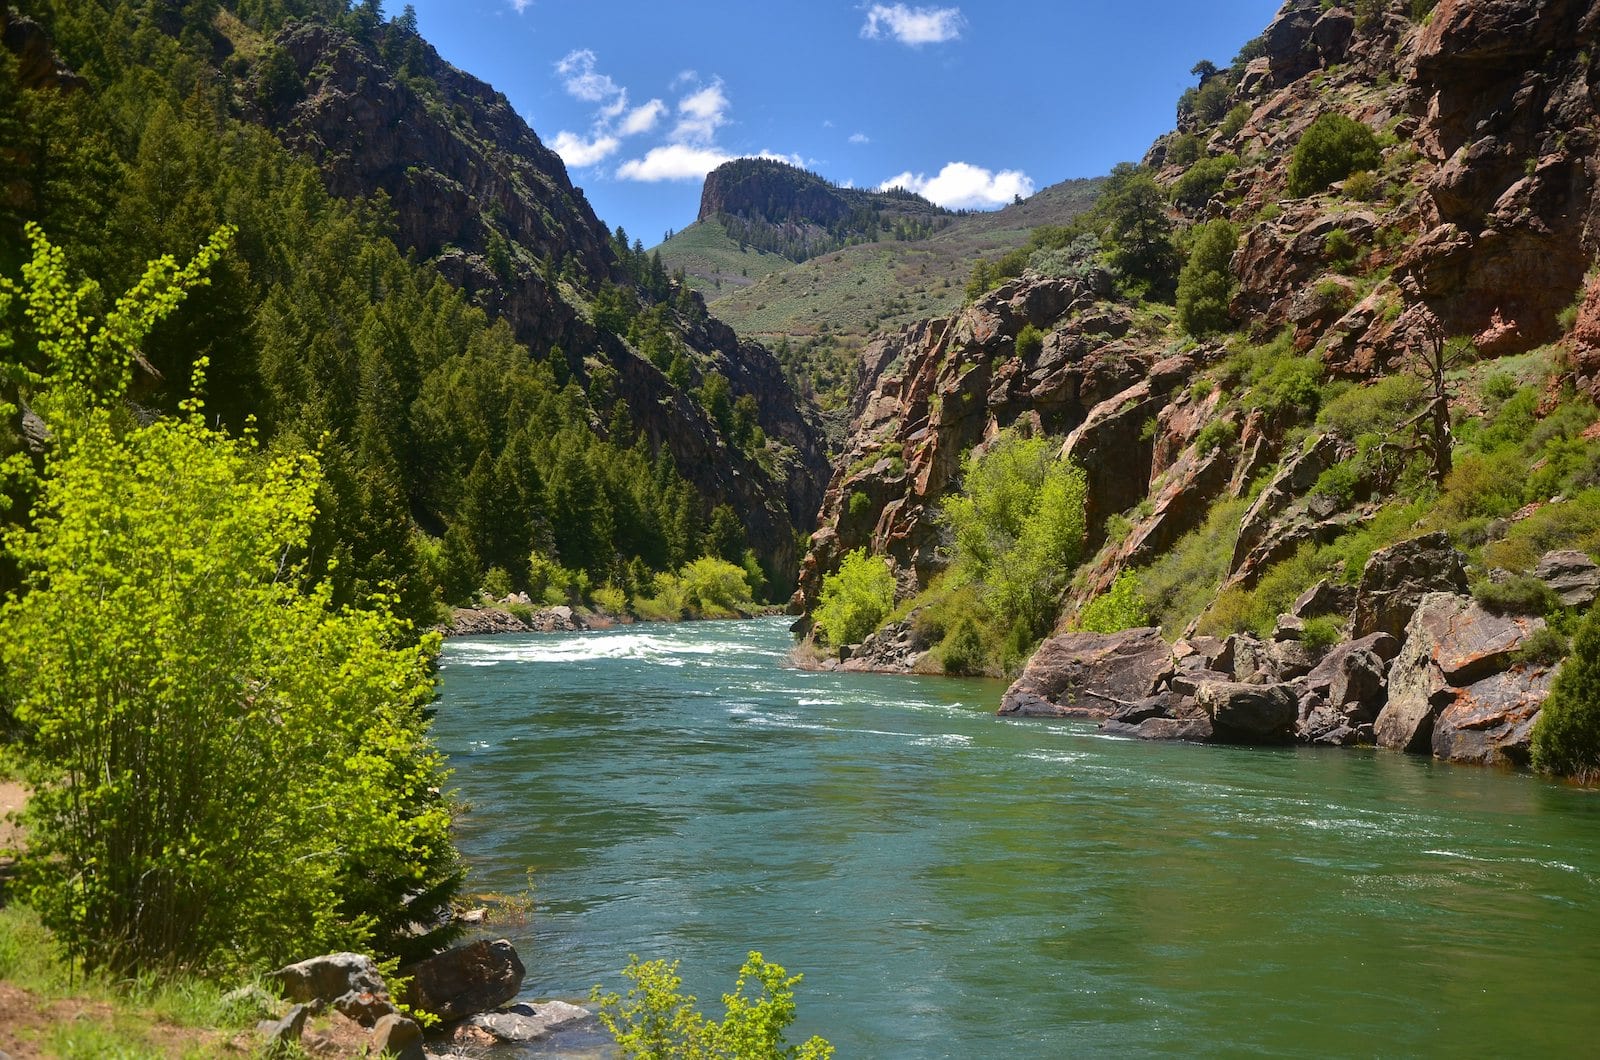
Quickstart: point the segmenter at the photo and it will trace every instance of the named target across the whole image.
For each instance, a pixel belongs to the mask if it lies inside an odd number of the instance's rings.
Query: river
[[[576,997],[598,982],[617,990],[628,956],[681,958],[685,989],[715,1003],[751,948],[803,975],[791,1041],[820,1032],[847,1058],[1145,1055],[1591,1055],[1600,1044],[1600,795],[1533,778],[1377,751],[1230,748],[1106,739],[1085,723],[997,719],[998,682],[802,672],[788,667],[785,621],[769,619],[448,641],[435,734],[450,758],[465,814],[458,834],[474,890],[522,891],[531,868],[538,906],[526,923],[500,926],[528,962],[527,997]]]

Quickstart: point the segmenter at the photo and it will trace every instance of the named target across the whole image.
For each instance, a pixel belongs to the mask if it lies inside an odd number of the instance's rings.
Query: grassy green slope
[[[672,271],[683,269],[690,286],[704,295],[709,302],[754,283],[768,274],[794,268],[794,263],[780,255],[749,248],[742,249],[729,235],[721,222],[713,219],[695,223],[675,233],[658,247],[667,268]]]
[[[774,255],[745,254],[739,268],[747,268],[754,283],[724,284],[711,309],[743,334],[771,339],[781,337],[803,340],[816,336],[824,323],[837,339],[863,341],[871,332],[946,311],[960,304],[962,288],[977,257],[999,255],[1024,243],[1033,227],[1064,223],[1090,206],[1098,190],[1098,180],[1073,180],[1046,188],[1025,202],[990,213],[976,213],[959,218],[946,229],[923,241],[884,241],[854,246],[796,265]],[[669,267],[688,267],[688,259],[674,260],[680,251],[669,243],[661,248]],[[696,233],[696,240],[711,241],[712,231]],[[725,245],[723,253],[738,256],[737,246]]]

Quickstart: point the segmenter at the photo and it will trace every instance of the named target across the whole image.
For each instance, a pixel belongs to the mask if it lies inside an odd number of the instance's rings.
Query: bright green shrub
[[[893,576],[884,560],[869,555],[865,549],[856,549],[844,557],[838,572],[825,577],[818,605],[813,616],[816,625],[824,634],[829,643],[837,646],[858,643],[871,633],[893,606],[895,587]]]
[[[1224,139],[1230,139],[1238,133],[1249,119],[1251,112],[1249,104],[1241,102],[1230,109],[1226,114],[1218,129],[1218,136]]]
[[[972,675],[984,673],[987,654],[978,625],[969,613],[962,616],[955,628],[941,644],[941,655],[944,672],[953,675]]]
[[[1593,609],[1584,620],[1573,642],[1571,653],[1556,677],[1549,696],[1543,705],[1532,735],[1532,762],[1541,771],[1576,777],[1588,783],[1600,777],[1600,616],[1600,609]]]
[[[859,518],[871,508],[871,499],[864,491],[852,491],[849,497],[847,507],[848,513],[851,518]]]
[[[1057,442],[1044,438],[1025,438],[1009,429],[998,436],[981,456],[969,453],[963,461],[962,492],[946,499],[942,511],[953,536],[953,576],[979,586],[990,611],[1022,623],[1036,636],[1042,635],[1053,621],[1060,594],[1077,562],[1085,534],[1084,502],[1087,486],[1082,470],[1056,457]]]
[[[1043,333],[1031,323],[1023,326],[1015,340],[1015,352],[1017,357],[1024,359],[1036,356],[1041,351],[1043,343]]]
[[[1225,330],[1230,324],[1228,303],[1235,285],[1230,262],[1238,241],[1239,231],[1228,221],[1220,219],[1206,223],[1199,229],[1189,258],[1180,272],[1177,293],[1178,321],[1189,334],[1199,337]]]
[[[620,588],[611,585],[607,585],[593,591],[592,600],[596,607],[608,614],[619,615],[625,613],[627,606],[627,593]]]
[[[1314,653],[1320,653],[1338,643],[1343,637],[1343,620],[1337,615],[1321,615],[1305,619],[1300,637],[1301,643]]]
[[[1291,160],[1288,179],[1288,191],[1291,196],[1301,197],[1317,193],[1358,170],[1371,170],[1379,167],[1381,156],[1376,137],[1369,127],[1342,114],[1330,112],[1321,115],[1305,130],[1296,146]]]
[[[1230,446],[1238,436],[1238,425],[1233,419],[1213,419],[1205,424],[1196,437],[1195,446],[1198,453],[1208,455],[1218,449]]]
[[[1213,504],[1201,526],[1185,535],[1152,564],[1138,573],[1151,616],[1169,637],[1178,635],[1210,603],[1227,571],[1237,537],[1240,520],[1249,506],[1249,499],[1222,497]]]
[[[1423,397],[1423,383],[1414,375],[1403,372],[1386,376],[1372,384],[1348,389],[1331,400],[1323,407],[1317,418],[1317,427],[1352,441],[1366,434],[1387,434],[1419,408]]]
[[[1198,161],[1203,153],[1203,141],[1198,135],[1191,133],[1175,135],[1169,146],[1164,160],[1168,165],[1188,166]]]
[[[72,952],[88,964],[123,971],[175,967],[268,966],[327,949],[400,949],[411,922],[428,922],[458,881],[440,787],[443,763],[427,738],[423,709],[434,693],[429,661],[437,639],[406,647],[405,629],[382,607],[360,613],[335,609],[327,582],[300,591],[301,568],[280,565],[307,544],[320,472],[310,456],[260,457],[249,442],[232,441],[194,420],[165,421],[118,436],[104,412],[60,433],[34,529],[9,533],[6,546],[28,573],[27,593],[0,606],[0,673],[42,762],[59,773],[60,783],[40,787],[29,804],[32,902]]]
[[[1120,574],[1111,587],[1084,607],[1078,617],[1077,627],[1089,632],[1111,633],[1146,625],[1149,621],[1148,609],[1141,590],[1139,577],[1132,570],[1125,570]]]
[[[1529,571],[1546,551],[1563,548],[1573,548],[1593,554],[1600,552],[1600,489],[1589,488],[1561,503],[1545,505],[1509,527],[1503,539],[1487,544],[1483,551],[1485,564],[1513,571]]]
[[[765,962],[760,952],[750,951],[731,992],[723,995],[725,1014],[721,1023],[710,1021],[698,1010],[695,996],[680,994],[679,962],[641,961],[633,954],[622,974],[631,983],[626,997],[594,987],[589,997],[599,1005],[598,1019],[614,1037],[622,1056],[657,1060],[827,1060],[835,1050],[825,1039],[815,1036],[798,1045],[787,1045],[782,1034],[796,1016],[794,989],[803,976],[789,977],[781,965]],[[747,982],[754,980],[755,995],[747,994]]]
[[[679,572],[678,577],[686,606],[706,618],[730,617],[747,612],[753,605],[752,593],[745,571],[739,566],[718,557],[705,556],[686,564]]]
[[[1229,153],[1223,155],[1204,158],[1194,162],[1174,184],[1172,192],[1172,200],[1180,206],[1192,209],[1203,208],[1217,192],[1222,189],[1229,174],[1239,166],[1239,160],[1236,155]]]
[[[1533,615],[1538,616],[1552,614],[1561,608],[1560,600],[1545,582],[1529,575],[1516,575],[1506,580],[1498,582],[1485,579],[1473,585],[1472,594],[1475,600],[1486,609],[1497,614]]]

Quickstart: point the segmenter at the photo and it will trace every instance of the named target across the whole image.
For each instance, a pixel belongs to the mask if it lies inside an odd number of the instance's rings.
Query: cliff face
[[[637,428],[655,448],[667,448],[680,471],[708,503],[730,503],[744,520],[750,543],[780,584],[796,564],[795,532],[811,526],[828,472],[816,412],[797,399],[770,353],[708,316],[697,294],[668,292],[669,327],[688,352],[689,381],[678,387],[624,338],[594,325],[589,300],[602,284],[616,284],[642,306],[659,300],[619,258],[606,230],[556,157],[514,111],[500,92],[445,63],[429,45],[394,24],[378,28],[376,41],[364,42],[318,21],[288,25],[274,43],[293,65],[288,86],[259,94],[254,114],[291,148],[316,161],[333,193],[354,198],[383,194],[393,212],[396,244],[414,251],[491,313],[504,319],[538,358],[558,350],[575,378],[587,385],[600,367]],[[692,394],[712,371],[728,378],[734,396],[754,396],[760,425],[774,443],[768,455],[772,470],[728,442]]]
[[[1600,9],[1579,0],[1442,0],[1421,25],[1398,3],[1326,8],[1316,0],[1290,0],[1265,32],[1225,103],[1240,120],[1186,125],[1151,148],[1144,165],[1166,189],[1175,186],[1195,159],[1176,161],[1182,140],[1199,137],[1199,157],[1239,156],[1228,183],[1199,208],[1169,211],[1175,225],[1227,217],[1242,233],[1233,261],[1232,324],[1262,339],[1288,327],[1294,351],[1316,362],[1321,377],[1365,381],[1392,371],[1437,333],[1468,337],[1485,358],[1519,353],[1568,336],[1581,386],[1600,380],[1600,288],[1592,287],[1575,334],[1560,321],[1600,249],[1600,140],[1594,131],[1600,106],[1592,55],[1600,44]],[[1112,297],[1109,284],[1028,276],[992,292],[953,317],[929,321],[875,341],[860,366],[848,443],[836,467],[793,604],[806,612],[845,551],[862,545],[891,559],[904,595],[922,589],[945,562],[935,513],[963,450],[1018,422],[1067,438],[1062,452],[1079,460],[1089,475],[1089,548],[1098,550],[1064,603],[1065,616],[1112,583],[1120,571],[1148,563],[1201,521],[1218,498],[1245,498],[1265,478],[1241,523],[1224,584],[1248,587],[1271,564],[1359,523],[1381,497],[1332,510],[1307,492],[1323,471],[1352,455],[1345,441],[1290,436],[1293,414],[1242,408],[1218,388],[1190,386],[1200,372],[1219,369],[1225,351],[1156,326]],[[1292,149],[1317,116],[1342,112],[1377,132],[1383,156],[1372,195],[1345,194],[1342,186],[1296,199],[1287,192]],[[1014,339],[1025,323],[1048,332],[1038,355],[1017,358]],[[1197,444],[1206,425],[1221,422],[1236,445]],[[1105,541],[1105,519],[1115,513],[1129,521],[1113,541]]]

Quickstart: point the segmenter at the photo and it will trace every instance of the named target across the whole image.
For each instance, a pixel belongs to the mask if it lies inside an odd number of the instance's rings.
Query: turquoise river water
[[[628,955],[681,958],[685,988],[714,1004],[750,948],[804,976],[791,1041],[821,1032],[843,1057],[1030,1057],[1164,1055],[1600,1056],[1600,796],[1538,779],[1375,751],[1228,748],[1104,739],[1087,723],[998,720],[999,683],[804,672],[789,668],[783,619],[454,640],[446,644],[436,734],[454,765],[471,890],[521,891],[532,868],[538,907],[525,924],[501,926],[528,962],[527,997],[576,997],[598,982],[617,989]]]

